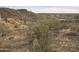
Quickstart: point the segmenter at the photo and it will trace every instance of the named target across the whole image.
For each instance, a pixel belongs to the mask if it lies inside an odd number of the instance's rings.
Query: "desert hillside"
[[[27,51],[32,52],[48,52],[53,51],[51,52],[59,51],[57,52],[63,51],[67,52],[68,51],[79,51],[79,16],[78,12],[77,14],[72,13],[74,14],[61,14],[57,13],[59,14],[51,13],[35,13],[31,11],[29,11],[25,9],[18,9],[18,10],[7,8],[0,8],[0,51],[2,52],[6,51],[7,52],[29,52]]]

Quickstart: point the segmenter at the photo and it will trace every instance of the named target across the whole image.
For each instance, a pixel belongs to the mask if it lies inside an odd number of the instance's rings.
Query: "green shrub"
[[[44,20],[46,19],[42,20],[38,20],[38,21],[33,23],[31,27],[31,30],[30,30],[32,34],[32,38],[34,39],[38,39],[37,40],[39,44],[39,48],[38,45],[35,50],[36,51],[44,51],[42,52],[47,51],[54,51],[51,49],[54,49],[50,46],[52,45],[52,38],[53,40],[52,35],[52,30],[51,32],[50,28],[54,28],[57,29],[61,27],[61,24],[57,19],[53,18],[55,19],[50,19],[46,20],[48,19]]]

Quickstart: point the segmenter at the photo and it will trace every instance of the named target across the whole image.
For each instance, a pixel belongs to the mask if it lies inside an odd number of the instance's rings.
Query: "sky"
[[[30,11],[32,11],[36,13],[79,13],[79,6],[7,6],[5,7],[16,9],[26,9]],[[4,7],[3,5],[2,7]]]

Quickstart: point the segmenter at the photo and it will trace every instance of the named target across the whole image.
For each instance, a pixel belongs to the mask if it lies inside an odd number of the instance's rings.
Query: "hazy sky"
[[[53,7],[58,8],[59,8],[72,9],[79,9],[79,6],[6,6],[8,7],[18,9],[37,9],[50,8],[55,8]]]
[[[56,13],[61,12],[59,13],[63,12],[67,12],[66,13],[72,12],[79,13],[79,6],[8,6],[6,7],[17,9],[27,9],[34,12],[38,13],[42,12],[47,13],[51,13],[55,12]],[[4,7],[4,6],[3,5],[3,7]]]
[[[66,8],[77,9],[79,9],[79,6],[9,6],[7,7],[19,8],[46,8],[55,7]]]

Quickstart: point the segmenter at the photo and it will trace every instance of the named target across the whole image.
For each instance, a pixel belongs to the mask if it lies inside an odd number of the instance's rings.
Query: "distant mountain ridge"
[[[20,18],[20,14],[17,10],[8,8],[0,8],[0,15],[3,19],[5,17],[9,18],[13,18],[11,17],[16,18],[14,17],[19,18]]]
[[[27,16],[31,16],[33,14],[34,16],[34,13],[29,11],[25,9],[20,9],[16,10],[18,9],[5,8],[0,8],[0,17],[3,18],[13,18],[22,20],[27,19]]]

